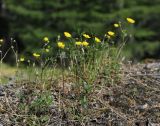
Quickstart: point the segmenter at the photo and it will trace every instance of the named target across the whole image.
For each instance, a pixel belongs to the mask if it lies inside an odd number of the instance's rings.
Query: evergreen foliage
[[[60,34],[65,31],[67,31],[73,34],[83,32],[95,33],[101,36],[108,30],[113,28],[113,24],[127,17],[131,17],[136,20],[135,28],[129,28],[134,35],[134,39],[133,40],[135,49],[128,49],[135,50],[131,53],[137,55],[138,49],[136,50],[137,46],[146,44],[147,49],[153,48],[150,50],[146,50],[142,47],[140,49],[142,53],[139,58],[145,57],[146,51],[153,51],[147,56],[151,57],[155,56],[158,50],[160,50],[160,35],[159,37],[160,31],[160,0],[154,0],[151,1],[147,0],[136,0],[132,1],[126,0],[76,0],[72,1],[66,0],[20,0],[6,0],[2,2],[4,2],[6,7],[6,14],[9,21],[10,31],[10,36],[13,36],[14,34],[18,34],[25,46],[27,51],[33,52],[32,50],[39,46],[41,41],[44,36],[47,36],[52,39],[56,42],[56,36]],[[156,47],[155,49],[152,47]]]

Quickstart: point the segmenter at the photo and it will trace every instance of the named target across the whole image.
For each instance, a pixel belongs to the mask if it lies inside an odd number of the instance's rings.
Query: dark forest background
[[[147,58],[160,58],[160,0],[0,0],[0,38],[4,38],[6,44],[2,47],[4,51],[9,45],[12,37],[17,41],[19,48],[19,53],[23,54],[27,53],[31,53],[38,49],[41,45],[42,39],[44,36],[48,36],[53,42],[55,41],[57,36],[61,34],[65,31],[67,31],[73,34],[83,32],[93,33],[99,36],[103,36],[106,31],[112,28],[114,23],[118,21],[123,21],[126,17],[130,17],[136,20],[136,22],[131,30],[134,36],[132,40],[128,43],[125,49],[124,54],[130,58],[139,60]]]

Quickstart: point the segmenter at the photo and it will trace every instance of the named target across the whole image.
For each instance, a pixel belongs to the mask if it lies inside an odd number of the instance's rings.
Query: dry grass
[[[13,75],[14,77],[17,71],[17,68],[16,67],[12,67],[8,65],[4,64],[1,64],[0,71],[0,83],[4,83],[8,82],[8,79],[13,77]]]

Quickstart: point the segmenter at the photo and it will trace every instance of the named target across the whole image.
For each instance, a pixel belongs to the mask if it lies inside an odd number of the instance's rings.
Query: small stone
[[[160,67],[160,63],[150,63],[145,66],[147,69],[159,69]]]
[[[147,103],[143,104],[145,105],[141,105],[137,106],[137,109],[139,109],[143,110],[148,108],[149,107]]]
[[[6,94],[2,91],[0,91],[0,97],[4,96]]]
[[[4,91],[4,90],[3,86],[0,86],[0,91]]]

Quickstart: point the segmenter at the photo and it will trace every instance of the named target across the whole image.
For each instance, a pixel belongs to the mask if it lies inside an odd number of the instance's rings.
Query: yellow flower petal
[[[40,54],[36,53],[33,53],[33,56],[37,58],[40,57]]]
[[[20,59],[20,62],[24,62],[25,60],[24,56],[23,58],[22,56]]]
[[[82,45],[82,42],[78,41],[74,43],[77,45],[80,46]]]
[[[68,32],[64,32],[64,36],[68,38],[71,38],[73,36]]]
[[[1,44],[5,41],[3,39],[0,39],[0,44]]]
[[[131,18],[126,18],[126,19],[129,23],[134,24],[135,22],[135,20]]]
[[[45,42],[49,42],[49,38],[48,37],[44,37],[43,40]]]
[[[120,25],[116,23],[115,22],[114,27],[118,28],[119,26]]]
[[[49,49],[45,49],[46,52],[49,52]]]
[[[90,44],[88,42],[84,41],[82,43],[83,46],[88,46]]]
[[[88,39],[91,38],[89,35],[85,34],[83,34],[83,38],[84,37]]]
[[[95,37],[95,42],[99,43],[100,42],[102,41],[97,37]]]
[[[60,48],[64,49],[65,45],[63,42],[58,42],[57,44],[59,48]]]
[[[115,36],[115,33],[111,31],[109,31],[107,32],[109,36]]]

